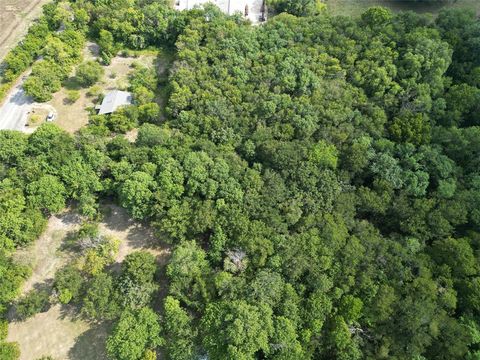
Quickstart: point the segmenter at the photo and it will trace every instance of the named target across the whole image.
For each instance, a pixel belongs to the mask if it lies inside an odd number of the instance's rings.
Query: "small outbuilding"
[[[98,114],[101,115],[106,114],[110,114],[116,111],[119,107],[131,105],[133,100],[131,92],[116,90],[110,92],[106,94],[103,100],[101,105],[100,105]]]

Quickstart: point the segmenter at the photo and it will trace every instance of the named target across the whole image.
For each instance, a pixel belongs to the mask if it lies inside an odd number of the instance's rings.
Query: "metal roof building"
[[[211,3],[219,7],[221,11],[229,15],[239,12],[247,19],[248,19],[254,24],[262,22],[266,20],[266,9],[265,0],[175,0],[175,9],[180,10],[189,10],[207,3]]]
[[[132,104],[132,94],[129,92],[116,90],[106,94],[99,109],[99,115],[112,113],[117,110],[121,106],[126,106]]]

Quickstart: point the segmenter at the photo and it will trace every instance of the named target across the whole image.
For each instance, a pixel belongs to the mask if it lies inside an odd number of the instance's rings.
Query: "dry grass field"
[[[71,306],[54,305],[46,312],[38,314],[24,322],[14,322],[9,325],[8,341],[15,341],[19,343],[21,351],[20,360],[32,360],[48,355],[58,360],[101,360],[106,358],[104,345],[110,324],[96,324],[87,322],[78,317],[78,310]],[[24,285],[22,292],[24,293],[39,285],[51,282],[56,271],[70,259],[77,255],[67,251],[64,245],[69,235],[81,225],[81,218],[70,210],[64,213],[50,218],[46,231],[32,246],[16,254],[16,261],[32,266],[32,275]],[[169,247],[159,243],[150,228],[131,219],[123,208],[110,204],[102,205],[105,216],[100,226],[101,233],[115,237],[121,241],[118,255],[114,266],[118,269],[125,256],[134,251],[145,250],[156,256],[161,270],[165,265],[170,253]],[[166,289],[165,281],[161,281],[160,287]]]
[[[51,0],[0,0],[0,60],[6,55],[11,48],[15,46],[18,42],[26,33],[31,22],[41,14],[41,6],[50,1]]]
[[[393,11],[412,11],[420,13],[431,13],[435,16],[442,8],[450,7],[468,9],[473,9],[480,16],[480,0],[457,0],[453,2],[446,2],[438,1],[427,4],[410,0],[322,0],[327,4],[329,11],[336,15],[343,15],[348,16],[350,15],[357,16],[370,7],[375,6],[383,6],[389,8]]]

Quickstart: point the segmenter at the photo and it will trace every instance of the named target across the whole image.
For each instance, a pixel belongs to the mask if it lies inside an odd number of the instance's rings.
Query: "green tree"
[[[256,305],[250,305],[244,301],[235,301],[233,302],[222,302],[209,304],[202,319],[202,328],[205,333],[203,340],[203,344],[208,353],[209,358],[213,360],[222,359],[253,360],[257,352],[261,351],[268,352],[269,346],[269,339],[273,332],[272,310],[268,306],[263,304]]]
[[[190,305],[194,305],[198,306],[204,301],[208,299],[208,293],[206,280],[210,272],[210,267],[204,251],[196,245],[195,241],[188,241],[178,246],[173,253],[170,262],[167,267],[167,275],[170,280],[170,294],[175,297],[185,302]]]
[[[179,301],[171,296],[166,296],[164,303],[164,320],[163,320],[165,336],[165,345],[170,359],[175,360],[185,360],[192,359],[195,355],[195,342],[196,332],[194,329],[192,316],[187,313],[181,306]]]
[[[105,273],[101,273],[96,276],[93,279],[89,284],[85,297],[83,298],[82,313],[88,317],[100,320],[104,319],[109,320],[116,318],[120,311],[117,299],[112,276]]]
[[[104,73],[104,69],[98,62],[94,61],[88,61],[79,65],[76,70],[75,74],[75,78],[78,83],[83,87],[89,87],[95,84],[102,77]]]
[[[27,200],[33,206],[41,209],[50,213],[55,213],[65,209],[65,197],[66,189],[62,182],[56,177],[52,175],[44,175],[38,180],[31,183],[27,186],[27,191],[28,195]]]
[[[110,358],[121,360],[141,360],[147,350],[154,350],[159,346],[163,344],[163,340],[160,336],[159,316],[149,308],[142,308],[134,311],[127,310],[123,312],[120,318],[114,327],[112,333],[107,340],[107,351]]]

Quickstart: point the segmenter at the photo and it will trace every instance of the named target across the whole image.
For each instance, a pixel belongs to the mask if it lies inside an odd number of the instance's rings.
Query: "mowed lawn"
[[[429,3],[424,3],[411,0],[397,1],[399,0],[324,0],[328,7],[329,11],[336,15],[357,16],[370,7],[375,6],[383,6],[389,8],[394,11],[406,11],[410,10],[420,13],[431,13],[435,15],[442,9],[448,7],[469,9],[473,9],[480,16],[480,0],[458,0],[453,2],[451,1],[437,1]]]

